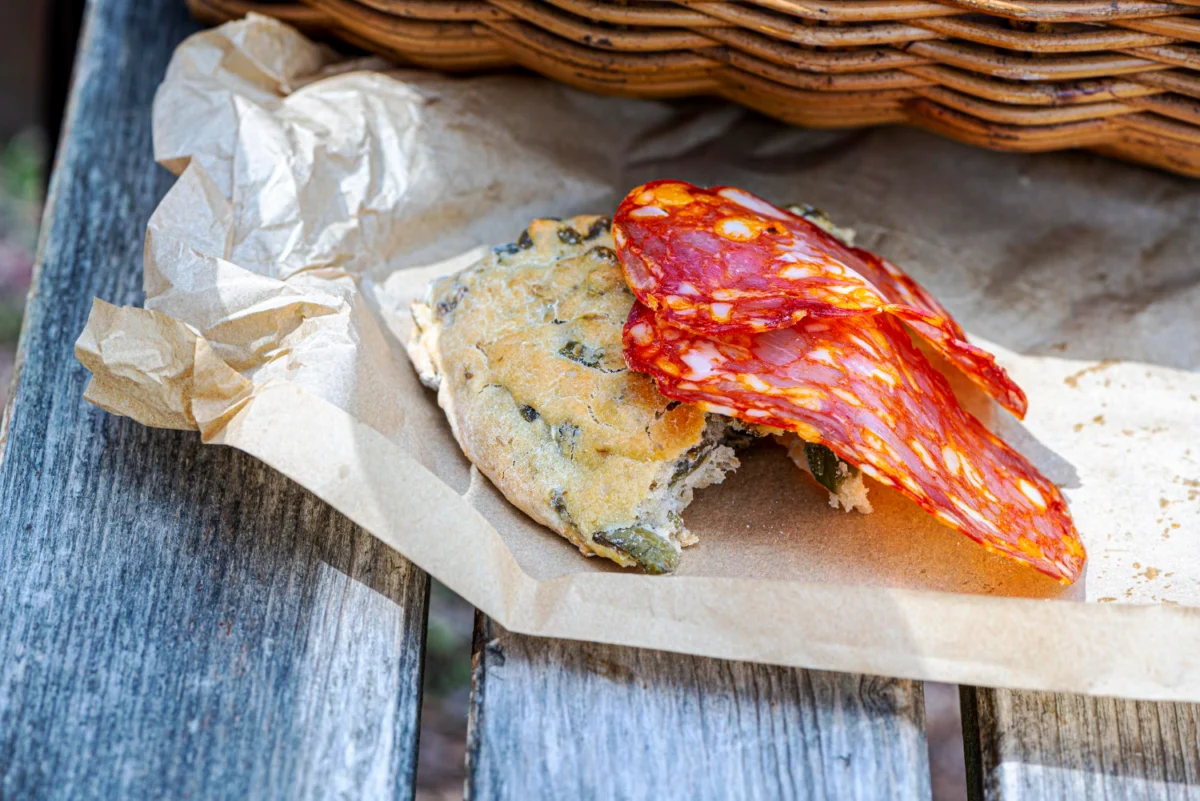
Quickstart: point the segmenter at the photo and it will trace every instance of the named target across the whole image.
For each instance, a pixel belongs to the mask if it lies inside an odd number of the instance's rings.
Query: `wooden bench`
[[[141,303],[141,250],[146,221],[173,179],[151,161],[150,104],[174,46],[195,29],[180,0],[98,0],[89,6],[21,344],[19,378],[0,439],[0,798],[409,798],[413,793],[429,578],[302,489],[238,451],[201,445],[197,435],[149,429],[90,407],[80,399],[88,376],[71,354],[94,295],[121,305]],[[480,617],[476,630],[466,790],[475,798],[928,798],[931,793],[920,682],[779,668],[519,636]],[[988,690],[964,690],[971,792],[982,798],[1176,798],[1200,796],[1200,718],[1195,707]]]

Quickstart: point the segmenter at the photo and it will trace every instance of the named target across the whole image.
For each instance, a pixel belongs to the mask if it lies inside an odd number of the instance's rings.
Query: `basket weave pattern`
[[[825,128],[897,123],[915,124],[968,143],[1002,150],[1039,151],[1083,147],[1200,178],[1200,0],[755,0],[748,2],[625,0],[309,0],[304,3],[187,0],[197,17],[214,22],[256,11],[278,17],[310,32],[325,32],[403,62],[450,71],[473,71],[518,65],[594,92],[648,97],[717,94],[800,126]]]

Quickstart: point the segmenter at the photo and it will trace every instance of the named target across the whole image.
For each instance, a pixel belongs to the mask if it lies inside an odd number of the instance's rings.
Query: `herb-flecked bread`
[[[737,421],[662,397],[649,377],[629,371],[622,357],[621,331],[633,302],[614,251],[608,218],[584,216],[565,220],[537,219],[514,243],[496,248],[477,265],[433,283],[425,300],[412,305],[415,327],[407,348],[424,384],[435,390],[461,449],[516,507],[573,542],[584,554],[605,556],[623,566],[640,566],[652,574],[676,569],[682,547],[695,543],[680,514],[691,501],[694,489],[717,483],[738,464],[732,446],[751,438]]]

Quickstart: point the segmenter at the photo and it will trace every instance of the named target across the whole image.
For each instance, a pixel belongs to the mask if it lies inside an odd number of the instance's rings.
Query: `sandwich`
[[[612,216],[536,220],[520,236],[459,273],[436,280],[412,310],[415,323],[407,350],[423,382],[433,390],[465,455],[517,508],[590,554],[657,575],[677,569],[684,548],[697,542],[683,516],[696,490],[717,483],[739,466],[737,451],[762,438],[774,438],[808,477],[826,488],[832,506],[869,513],[868,481],[902,492],[947,525],[990,549],[1067,583],[1078,576],[1086,557],[1058,488],[963,409],[920,347],[937,352],[1014,414],[1025,414],[1026,397],[990,354],[973,345],[947,311],[900,268],[850,243],[850,234],[808,207],[779,207],[735,187],[705,189],[678,181],[658,181],[633,189]]]

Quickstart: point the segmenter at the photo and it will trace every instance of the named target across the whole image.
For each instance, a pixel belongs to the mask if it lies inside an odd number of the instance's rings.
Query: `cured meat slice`
[[[970,344],[960,326],[933,297],[896,266],[864,250],[850,247],[809,221],[742,190],[730,187],[703,189],[680,181],[655,181],[633,190],[621,203],[614,220],[615,243],[630,286],[639,300],[672,324],[698,334],[760,332],[789,327],[807,316],[825,318],[885,314],[898,317],[1010,411],[1022,418],[1028,405],[1024,394],[989,352]]]
[[[636,303],[624,328],[625,358],[631,368],[652,375],[661,394],[724,415],[795,432],[804,440],[824,445],[870,477],[907,495],[940,521],[994,551],[1027,564],[1065,583],[1080,575],[1086,556],[1060,491],[1021,456],[960,407],[944,377],[921,355],[897,320],[888,315],[804,319],[790,327],[760,332],[696,334],[677,327],[641,303]]]

